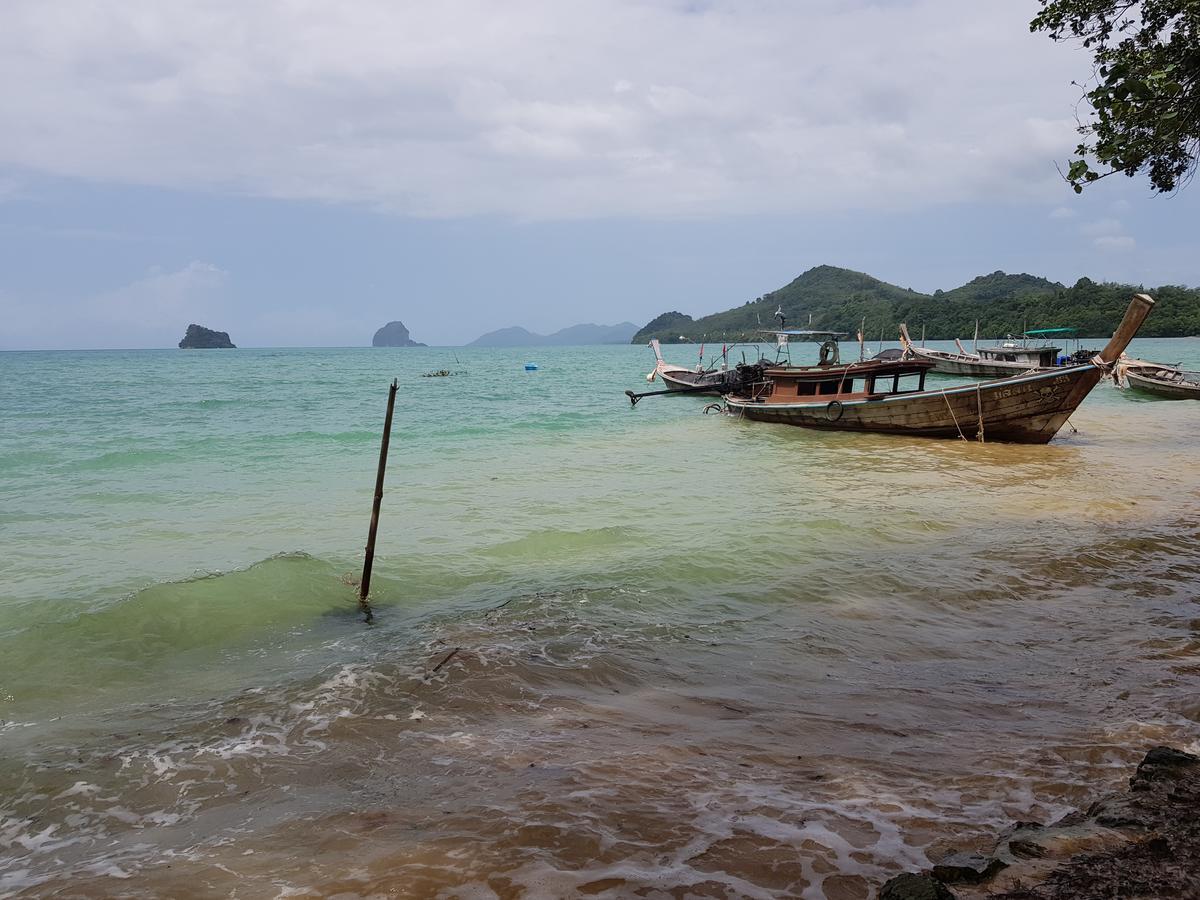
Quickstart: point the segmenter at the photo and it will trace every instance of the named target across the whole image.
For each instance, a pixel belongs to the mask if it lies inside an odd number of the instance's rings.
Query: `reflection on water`
[[[0,458],[12,502],[2,512],[13,550],[0,607],[0,895],[607,897],[868,897],[883,878],[952,847],[980,846],[1013,819],[1046,821],[1123,779],[1149,743],[1196,745],[1200,467],[1192,448],[1200,405],[1127,403],[1115,392],[1088,400],[1061,441],[1034,447],[819,433],[699,416],[703,401],[594,409],[595,387],[556,373],[546,354],[537,393],[504,398],[495,381],[467,389],[486,409],[472,425],[413,401],[389,478],[374,585],[374,624],[361,623],[350,585],[369,510],[375,407],[330,401],[292,424],[289,406],[158,436],[135,465],[118,432],[58,452],[29,439],[26,456]],[[353,395],[374,356],[347,354],[320,394]],[[240,407],[196,398],[145,417],[224,416]],[[272,377],[304,389],[286,354],[271,357]],[[601,351],[637,374],[636,347]],[[409,364],[427,371],[433,350]],[[560,429],[562,408],[581,418]]]

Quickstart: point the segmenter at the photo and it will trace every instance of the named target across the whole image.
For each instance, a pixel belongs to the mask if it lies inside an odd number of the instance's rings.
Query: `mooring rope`
[[[982,408],[981,386],[977,383],[976,383],[978,411],[978,423],[977,440],[981,443],[985,443],[984,430],[984,422]]]
[[[960,437],[963,441],[967,440],[958,423],[952,407],[948,399],[945,387],[941,391],[944,400],[951,415],[952,419]]]

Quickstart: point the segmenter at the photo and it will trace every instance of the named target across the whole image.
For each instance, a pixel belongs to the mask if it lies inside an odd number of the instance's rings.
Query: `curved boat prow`
[[[1130,303],[1120,324],[1107,345],[1098,355],[1098,359],[1108,368],[1118,361],[1124,351],[1154,307],[1156,302],[1147,294],[1135,294]]]
[[[646,375],[646,381],[652,383],[658,375],[667,365],[663,357],[661,350],[659,339],[651,339],[647,344],[652,348],[656,358],[656,364],[653,370]]]

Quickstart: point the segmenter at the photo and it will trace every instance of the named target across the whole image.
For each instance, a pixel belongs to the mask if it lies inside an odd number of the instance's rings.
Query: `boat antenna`
[[[863,317],[857,335],[860,346],[860,362],[865,361],[865,317]]]
[[[922,328],[922,332],[921,347],[923,348],[925,347],[926,333],[926,326],[923,322]]]
[[[977,356],[978,350],[979,321],[977,318],[975,325],[975,329],[973,345],[973,351]]]

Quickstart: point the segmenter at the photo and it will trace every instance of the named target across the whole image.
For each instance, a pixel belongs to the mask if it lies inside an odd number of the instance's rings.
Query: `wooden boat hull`
[[[1089,364],[1044,371],[980,384],[843,401],[772,402],[732,396],[725,399],[729,410],[752,420],[824,429],[889,433],[941,438],[976,438],[981,432],[984,440],[1037,444],[1049,442],[1105,373],[1100,366]]]
[[[686,370],[669,372],[660,370],[659,377],[668,389],[675,391],[687,388],[698,388],[702,383],[702,379],[708,372],[694,372]],[[699,395],[704,391],[694,391]],[[714,385],[713,394],[717,392]]]
[[[908,352],[917,358],[928,360],[934,363],[933,372],[962,376],[988,378],[1004,378],[1036,371],[1044,370],[1021,362],[1011,362],[1000,360],[985,360],[966,355],[937,351],[931,352],[922,348],[910,347]]]
[[[1124,377],[1131,388],[1166,399],[1200,399],[1200,383],[1184,382],[1167,382],[1139,373],[1134,369],[1127,369],[1124,373]]]

